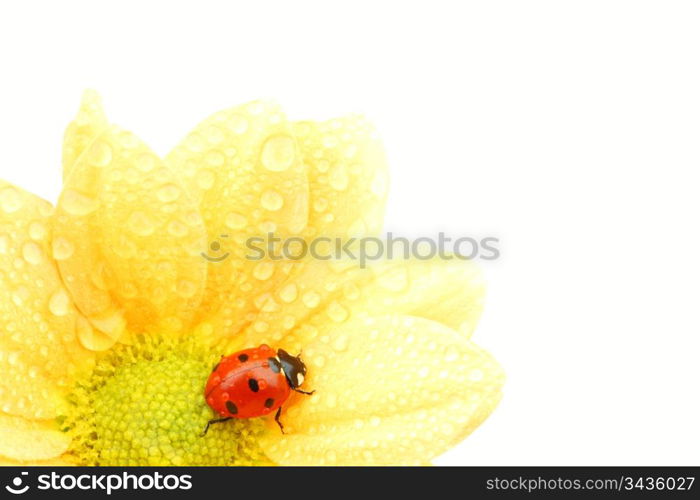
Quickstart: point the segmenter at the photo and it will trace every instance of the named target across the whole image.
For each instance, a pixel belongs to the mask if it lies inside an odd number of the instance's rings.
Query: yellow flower
[[[305,238],[377,234],[387,194],[387,175],[381,147],[367,121],[357,115],[321,123],[288,121],[275,103],[255,102],[217,113],[200,124],[167,156],[161,159],[134,135],[107,122],[96,93],[87,92],[77,116],[66,131],[63,156],[64,186],[56,207],[12,185],[0,181],[0,463],[134,465],[189,464],[423,464],[462,440],[490,414],[500,398],[503,375],[497,362],[468,340],[481,310],[482,282],[476,268],[462,261],[385,261],[367,268],[343,260],[253,261],[245,258],[247,237],[268,233]],[[303,355],[309,370],[304,388],[315,389],[315,395],[294,397],[284,406],[284,436],[270,419],[236,420],[214,426],[204,438],[199,434],[213,414],[203,399],[203,387],[213,365],[221,355],[264,343]]]

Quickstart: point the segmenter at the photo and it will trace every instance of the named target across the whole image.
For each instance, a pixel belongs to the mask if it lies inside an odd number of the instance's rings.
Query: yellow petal
[[[353,115],[318,123],[306,121],[295,123],[294,132],[301,149],[304,161],[309,167],[310,196],[309,227],[305,233],[307,237],[322,235],[331,236],[358,236],[376,234],[381,229],[388,190],[388,171],[383,148],[371,124],[363,116]]]
[[[277,106],[266,102],[255,102],[217,113],[197,126],[166,158],[166,162],[181,175],[200,208],[209,234],[209,246],[202,249],[210,260],[206,293],[202,305],[203,319],[209,319],[208,329],[222,336],[235,332],[258,312],[254,303],[284,277],[285,268],[269,260],[253,261],[244,258],[250,252],[245,243],[248,238],[274,233],[281,237],[299,234],[306,227],[308,220],[308,184],[305,167],[301,160],[290,126]]]
[[[23,467],[68,467],[75,466],[75,464],[62,457],[58,457],[46,460],[35,460],[23,461],[13,460],[6,457],[0,457],[0,466]]]
[[[68,447],[70,443],[70,437],[65,433],[59,431],[54,421],[31,421],[18,417],[0,414],[0,455],[15,461],[24,461],[47,460],[60,456]]]
[[[69,177],[72,167],[78,158],[100,134],[104,131],[107,126],[107,121],[103,111],[100,96],[94,91],[88,90],[84,92],[78,114],[75,119],[71,122],[65,131],[63,145],[63,175],[64,181]]]
[[[51,418],[59,412],[62,401],[62,393],[81,372],[91,366],[94,355],[82,348],[76,337],[76,324],[80,317],[70,300],[51,255],[50,234],[50,216],[53,209],[49,203],[1,180],[0,183],[0,411],[32,418]]]
[[[268,343],[294,350],[302,349],[306,342],[322,335],[327,328],[359,318],[393,313],[417,316],[435,320],[463,333],[467,337],[471,334],[481,313],[484,289],[481,273],[472,262],[459,260],[397,260],[378,262],[364,269],[354,261],[326,261],[312,260],[296,263],[285,280],[262,306],[262,311],[246,331],[249,345]]]
[[[456,332],[436,322],[421,318],[393,315],[357,321],[333,328],[322,338],[305,345],[302,355],[309,369],[303,389],[316,391],[313,396],[296,395],[281,417],[287,434],[283,435],[271,429],[262,440],[263,449],[272,460],[284,465],[396,465],[425,463],[465,438],[490,414],[499,401],[504,377],[500,367],[492,357]]]
[[[177,334],[186,330],[200,301],[206,275],[206,265],[200,254],[206,243],[206,232],[196,206],[176,175],[134,135],[112,126],[100,135],[77,160],[61,194],[54,219],[53,250],[63,277],[78,307],[91,322],[81,325],[81,341],[90,349],[99,350],[107,348],[123,336],[127,326],[131,332],[160,331]]]

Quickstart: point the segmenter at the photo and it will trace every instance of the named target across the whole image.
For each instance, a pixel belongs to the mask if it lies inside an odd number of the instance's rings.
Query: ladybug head
[[[282,369],[289,384],[293,389],[297,388],[303,384],[306,373],[306,366],[300,358],[299,356],[293,356],[282,349],[278,349],[278,355],[282,368]]]

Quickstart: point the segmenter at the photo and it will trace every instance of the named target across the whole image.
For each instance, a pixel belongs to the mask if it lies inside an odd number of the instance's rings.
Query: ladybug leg
[[[315,390],[309,391],[304,391],[297,388],[293,388],[294,391],[300,393],[307,395],[311,395],[315,393]]]
[[[275,415],[275,421],[278,425],[283,435],[284,434],[285,434],[283,427],[283,425],[280,420],[280,418],[282,407],[280,406],[277,411]]]
[[[201,435],[202,437],[206,435],[210,426],[213,424],[220,423],[227,421],[232,419],[232,417],[226,417],[222,418],[209,420],[203,431]]]

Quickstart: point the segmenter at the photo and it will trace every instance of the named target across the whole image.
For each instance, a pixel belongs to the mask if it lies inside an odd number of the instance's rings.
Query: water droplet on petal
[[[76,331],[79,341],[85,348],[96,351],[104,350],[110,347],[114,344],[114,340],[95,330],[87,319],[79,315],[76,321]]]
[[[52,243],[52,251],[54,259],[59,260],[65,260],[69,258],[73,255],[74,251],[74,247],[72,243],[64,238],[60,237],[54,239]]]
[[[349,181],[348,173],[344,164],[340,163],[335,165],[334,165],[329,175],[329,183],[332,188],[338,191],[343,191],[348,187]]]
[[[203,190],[207,190],[213,187],[215,180],[215,175],[211,170],[207,169],[202,169],[204,170],[199,171],[197,175],[197,185]]]
[[[340,352],[344,351],[348,348],[349,340],[349,336],[346,334],[341,334],[334,340],[333,345],[332,345],[335,350]]]
[[[271,277],[274,271],[274,264],[271,262],[261,262],[255,266],[253,272],[253,276],[257,279],[262,281],[267,279]]]
[[[178,199],[180,195],[181,191],[179,187],[173,184],[168,184],[161,187],[157,192],[157,196],[160,201],[164,203],[172,202]]]
[[[21,208],[23,204],[22,198],[19,191],[15,188],[10,186],[0,190],[0,208],[7,213],[11,213],[15,212]]]
[[[143,172],[150,172],[156,165],[156,158],[153,154],[145,153],[138,157],[135,161],[135,166]]]
[[[154,224],[150,217],[146,213],[139,211],[132,213],[128,220],[127,225],[132,232],[140,236],[147,236],[152,235],[155,229]]]
[[[284,201],[283,197],[276,191],[272,190],[268,190],[263,193],[261,197],[261,203],[263,207],[267,210],[272,211],[276,211],[283,207]]]
[[[181,280],[177,285],[177,293],[182,297],[188,299],[194,297],[198,290],[198,288],[196,284],[190,281],[186,280]]]
[[[99,202],[92,198],[77,191],[69,189],[62,194],[59,204],[60,207],[68,213],[75,216],[85,216],[95,211],[99,206]]]
[[[112,160],[113,155],[111,146],[104,141],[98,140],[91,147],[88,154],[88,161],[93,165],[99,167],[106,167]]]
[[[181,222],[177,221],[171,221],[168,225],[168,232],[173,236],[182,237],[188,234],[188,229],[186,225]]]
[[[227,215],[225,219],[225,225],[231,229],[238,230],[242,229],[246,227],[248,223],[246,217],[240,214],[232,212]]]
[[[313,203],[313,207],[315,211],[320,213],[325,211],[328,207],[328,201],[324,198],[318,198],[320,199],[316,199]]]
[[[338,302],[334,301],[327,308],[326,312],[329,318],[338,323],[343,322],[348,316],[348,311],[341,305]]]
[[[320,296],[317,292],[309,291],[304,294],[302,298],[303,304],[309,308],[313,308],[317,307],[320,302]]]
[[[24,260],[31,264],[36,265],[42,262],[43,252],[41,248],[36,243],[32,242],[25,243],[22,248],[22,253]]]
[[[70,300],[65,290],[61,288],[50,297],[49,302],[49,308],[50,312],[56,316],[63,316],[67,315],[70,311]]]
[[[229,118],[228,123],[229,128],[235,133],[240,135],[246,132],[248,128],[248,120],[243,116],[238,114],[234,114]]]
[[[289,303],[293,302],[297,297],[297,286],[292,283],[285,285],[280,291],[279,294],[280,299],[284,302]]]
[[[294,140],[290,137],[285,135],[277,135],[267,139],[263,146],[261,157],[262,165],[268,170],[277,172],[286,170],[293,165],[296,155]]]
[[[45,239],[48,233],[47,229],[42,223],[38,222],[32,222],[29,227],[29,234],[31,238],[37,241],[40,241]]]

